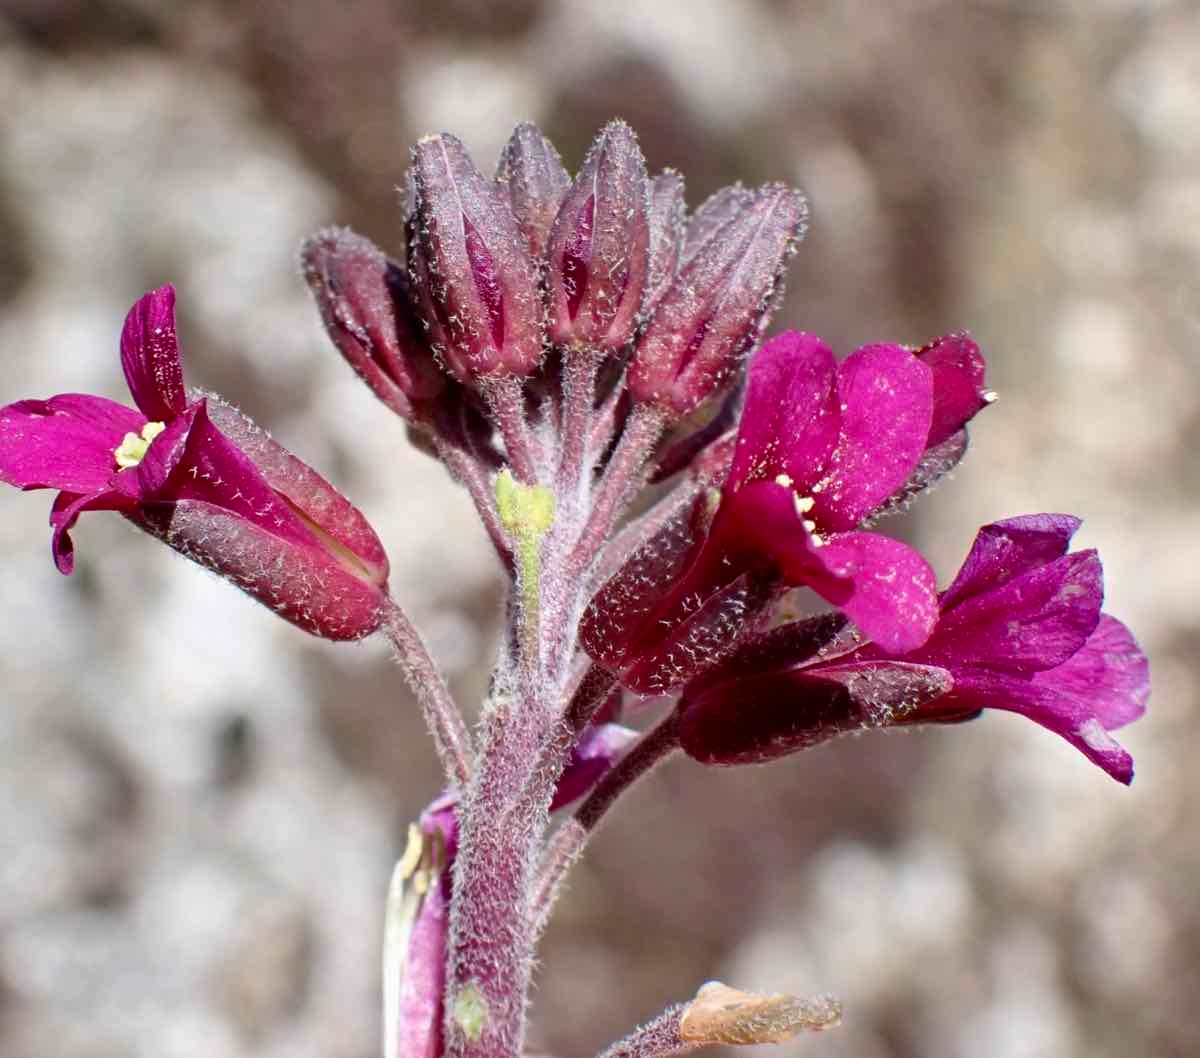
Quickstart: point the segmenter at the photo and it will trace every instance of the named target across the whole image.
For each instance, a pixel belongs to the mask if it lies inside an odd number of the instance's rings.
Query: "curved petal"
[[[83,394],[62,394],[43,400],[25,400],[0,408],[0,480],[22,489],[52,488],[79,494],[88,494],[104,488],[116,472],[115,450],[128,432],[139,433],[145,422],[144,417],[134,410],[104,398]]]
[[[846,601],[826,597],[846,613],[859,629],[888,654],[902,654],[922,646],[933,632],[938,616],[935,574],[926,560],[915,550],[902,542],[873,533],[854,532],[834,535],[816,552],[829,574],[852,582],[852,592]]]
[[[1090,550],[1067,555],[1028,571],[983,594],[971,597],[952,609],[944,609],[937,631],[921,655],[956,670],[964,664],[984,666],[1023,676],[1062,665],[1077,653],[1097,628],[1103,597],[1102,568],[1097,552]]]
[[[137,467],[120,473],[117,478],[117,486],[130,495],[139,498],[156,499],[173,471],[184,457],[191,432],[198,416],[204,413],[204,405],[199,402],[171,421],[161,433],[151,441]]]
[[[969,596],[978,595],[1003,585],[1018,575],[1051,562],[1067,553],[1071,539],[1082,523],[1079,518],[1062,514],[1036,514],[1016,517],[985,525],[979,530],[970,551],[954,581],[941,595],[942,608],[948,610],[958,605]]]
[[[798,497],[791,489],[771,481],[756,481],[725,497],[714,522],[711,534],[712,549],[724,555],[728,564],[745,566],[749,562],[769,558],[778,568],[789,585],[811,587],[829,601],[839,606],[853,594],[850,578],[833,571],[821,556],[821,544],[805,524],[806,515],[798,508]]]
[[[972,671],[955,674],[954,698],[971,708],[994,708],[1019,713],[1066,739],[1090,760],[1120,782],[1130,784],[1133,776],[1133,762],[1129,753],[1108,734],[1090,699],[1049,685],[993,673]]]
[[[168,284],[149,292],[136,302],[127,315],[120,340],[122,366],[131,393],[137,405],[151,421],[168,421],[185,410],[187,404],[175,323],[175,290]]]
[[[767,342],[754,357],[749,370],[747,394],[739,428],[734,459],[726,485],[727,492],[752,481],[773,478],[784,472],[805,484],[817,479],[836,443],[840,426],[835,385],[836,365],[831,351],[814,335],[795,331],[782,334]]]
[[[60,492],[52,506],[49,522],[52,528],[52,553],[56,567],[65,575],[72,573],[74,565],[74,545],[69,534],[80,514],[89,510],[131,510],[134,504],[127,497],[113,489],[104,489],[95,493],[84,495]]]
[[[173,503],[186,500],[206,503],[285,540],[309,547],[316,545],[316,538],[282,497],[267,483],[250,458],[228,439],[209,419],[205,402],[201,401],[190,408],[151,444],[138,470],[144,503]]]
[[[1096,717],[1106,730],[1115,730],[1144,715],[1150,692],[1149,662],[1126,626],[1118,620],[1103,613],[1098,625],[1083,647],[1062,665],[1033,676],[1034,683],[1087,700]]]
[[[852,529],[905,483],[925,450],[932,414],[932,375],[929,367],[908,350],[896,345],[871,345],[857,350],[838,369],[837,387],[841,405],[841,431],[837,446],[824,468],[824,476],[815,481],[793,472],[798,488],[811,489],[815,504],[812,517],[825,533]]]
[[[962,429],[977,413],[995,398],[986,391],[985,380],[986,363],[975,342],[965,332],[937,338],[915,354],[931,369],[933,390],[932,416],[926,447],[935,447]]]

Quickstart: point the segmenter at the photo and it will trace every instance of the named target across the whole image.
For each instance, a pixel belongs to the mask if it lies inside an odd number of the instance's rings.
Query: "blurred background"
[[[1081,543],[1103,549],[1111,604],[1153,655],[1155,689],[1149,717],[1124,735],[1140,774],[1126,791],[1056,738],[1015,717],[992,715],[960,728],[848,740],[766,768],[710,772],[678,760],[640,786],[593,843],[546,938],[531,1046],[563,1058],[589,1055],[714,976],[749,989],[834,992],[846,1000],[845,1026],[772,1053],[847,1058],[1178,1058],[1200,1054],[1200,809],[1197,630],[1200,443],[1200,4],[1143,0],[826,0],[495,0],[259,0],[0,0],[0,402],[76,389],[125,398],[115,349],[123,312],[147,287],[176,282],[189,381],[223,392],[356,499],[390,545],[396,589],[467,702],[482,694],[502,585],[467,503],[327,346],[295,263],[299,240],[325,223],[349,223],[395,251],[401,243],[396,187],[420,133],[455,130],[487,171],[516,120],[537,119],[574,167],[600,123],[620,114],[638,129],[650,166],[683,169],[692,206],[730,180],[797,182],[815,207],[777,326],[804,325],[843,351],[880,338],[915,342],[968,326],[988,354],[1000,401],[975,424],[971,457],[906,523],[945,579],[954,572],[979,524],[1009,514],[1065,509],[1087,519]],[[77,574],[64,580],[48,561],[47,496],[4,492],[0,520],[0,1054],[13,1058],[365,1058],[377,1054],[378,942],[386,881],[408,821],[437,791],[437,771],[414,705],[380,643],[337,647],[311,640],[110,516],[83,520]]]

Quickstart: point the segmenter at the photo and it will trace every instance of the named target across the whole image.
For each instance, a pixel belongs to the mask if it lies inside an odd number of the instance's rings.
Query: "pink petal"
[[[735,492],[722,507],[713,528],[714,538],[719,532],[727,542],[723,549],[730,554],[737,545],[749,553],[757,552],[774,560],[788,584],[809,587],[845,612],[858,627],[888,653],[902,653],[922,645],[932,632],[938,613],[934,574],[926,561],[908,545],[876,534],[859,532],[836,534],[820,544],[804,526],[793,492],[771,482],[756,482]]]
[[[1077,517],[1060,514],[1036,514],[1008,519],[986,525],[979,530],[970,551],[954,581],[941,597],[942,609],[950,609],[958,605],[967,597],[981,594],[1006,583],[1023,572],[1042,566],[1066,554],[1071,540],[1081,523]]]
[[[24,400],[0,409],[0,480],[23,489],[52,488],[79,494],[89,494],[105,487],[116,472],[115,450],[128,432],[139,433],[145,422],[144,417],[134,410],[101,397],[81,394],[62,394],[43,400]]]
[[[1108,614],[1102,614],[1098,625],[1083,647],[1062,665],[1033,676],[1034,683],[1087,700],[1093,713],[1106,730],[1115,730],[1144,715],[1150,692],[1149,662],[1126,626]]]
[[[985,361],[976,344],[965,334],[955,334],[936,339],[916,354],[932,371],[933,411],[926,447],[935,447],[963,428],[990,401],[985,396]]]
[[[777,566],[786,582],[794,586],[808,586],[836,605],[841,605],[852,594],[852,586],[848,578],[830,571],[813,536],[803,524],[805,516],[797,509],[797,496],[792,489],[770,481],[755,481],[725,496],[711,531],[711,550],[725,556],[728,564],[744,566],[768,557]]]
[[[120,340],[121,360],[126,379],[136,404],[151,421],[167,421],[183,412],[187,405],[175,321],[175,290],[170,284],[149,292],[136,302],[127,315]]]
[[[892,345],[873,345],[860,348],[840,366],[836,383],[842,407],[841,435],[821,481],[810,482],[815,504],[813,518],[824,532],[852,529],[905,483],[925,450],[932,414],[932,375],[929,367],[906,349]]]
[[[753,359],[749,370],[747,395],[740,424],[735,455],[725,490],[739,489],[743,484],[788,473],[801,485],[817,480],[838,438],[839,418],[834,384],[836,368],[832,353],[815,335],[794,331],[779,335],[765,344]]]
[[[1096,629],[1103,597],[1102,566],[1095,551],[1090,550],[1067,555],[1025,572],[980,595],[976,595],[943,612],[938,629],[920,656],[955,669],[962,664],[981,665],[1024,676],[1061,665],[1077,653]]]
[[[133,505],[129,499],[115,490],[105,489],[95,493],[82,496],[62,491],[56,498],[51,510],[50,521],[52,528],[52,554],[57,568],[64,575],[72,574],[74,566],[74,544],[69,534],[80,514],[90,510],[131,510]]]
[[[1130,754],[1109,735],[1091,699],[1041,683],[972,669],[968,672],[956,672],[953,697],[969,708],[994,708],[1019,713],[1061,736],[1114,778],[1127,785],[1133,779],[1133,762]]]
[[[916,551],[902,542],[873,533],[853,532],[834,535],[816,552],[830,575],[853,581],[852,595],[843,603],[832,599],[855,624],[884,651],[890,654],[901,654],[918,648],[928,640],[937,622],[938,610],[935,575],[926,560]]]

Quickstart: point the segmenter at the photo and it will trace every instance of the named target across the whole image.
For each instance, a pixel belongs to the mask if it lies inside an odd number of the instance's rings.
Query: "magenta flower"
[[[128,313],[121,338],[121,361],[136,409],[90,394],[61,394],[45,400],[25,400],[0,408],[0,479],[21,489],[58,489],[51,515],[53,557],[61,573],[70,574],[75,563],[70,531],[83,511],[115,510],[188,557],[216,571],[305,630],[330,639],[358,638],[378,628],[386,599],[387,557],[373,530],[358,511],[317,474],[234,409],[214,397],[186,394],[176,334],[173,287],[166,285],[143,296]]]
[[[1108,733],[1142,716],[1149,696],[1148,662],[1125,625],[1102,612],[1102,568],[1095,550],[1067,553],[1079,520],[1065,515],[1033,515],[984,526],[955,581],[940,596],[941,616],[934,634],[919,648],[894,658],[872,643],[831,658],[830,641],[811,623],[781,628],[746,646],[742,654],[687,688],[680,706],[681,741],[689,755],[710,763],[741,763],[783,756],[845,731],[873,727],[970,719],[987,707],[1020,713],[1063,737],[1113,777],[1126,784],[1133,778],[1132,758]]]
[[[956,434],[984,402],[981,356],[967,338],[944,338],[916,354],[897,345],[867,345],[838,366],[828,348],[815,336],[790,331],[766,343],[752,363],[744,412],[717,508],[699,543],[690,543],[705,512],[692,511],[690,524],[672,525],[626,568],[601,589],[585,615],[582,641],[594,658],[622,673],[627,687],[662,692],[689,672],[688,658],[714,651],[714,635],[728,645],[737,617],[763,605],[772,585],[807,586],[838,607],[881,647],[896,654],[916,648],[930,636],[938,613],[934,574],[925,560],[906,544],[857,527],[905,487],[926,454]],[[663,594],[661,584],[670,563],[675,562],[674,585]],[[655,585],[651,596],[640,585]]]

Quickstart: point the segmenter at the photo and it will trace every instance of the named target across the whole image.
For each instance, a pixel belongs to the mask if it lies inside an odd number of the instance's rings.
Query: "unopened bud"
[[[676,419],[686,415],[730,378],[739,362],[756,343],[777,296],[786,262],[803,230],[806,214],[805,198],[798,192],[777,183],[759,191],[751,207],[741,212],[705,241],[681,270],[638,343],[629,371],[629,391],[636,402],[650,405]]]
[[[551,340],[560,345],[585,344],[604,349],[616,349],[626,344],[635,332],[647,279],[649,234],[645,162],[633,132],[624,122],[612,121],[597,137],[557,216],[549,241],[549,329]]]
[[[678,264],[680,269],[686,266],[707,243],[724,227],[747,211],[755,202],[755,192],[739,183],[722,188],[709,197],[693,214],[686,226]]]
[[[496,183],[509,198],[511,208],[531,258],[536,262],[544,258],[551,229],[571,180],[563,165],[556,149],[533,122],[525,122],[518,125],[502,151],[496,176]]]
[[[414,148],[413,182],[415,203],[410,240],[410,267],[423,309],[430,319],[429,339],[451,372],[464,383],[480,377],[525,376],[537,365],[542,352],[541,309],[534,269],[512,213],[501,192],[477,170],[461,142],[449,134],[427,137]]]
[[[369,240],[346,228],[328,228],[304,242],[301,258],[304,275],[317,304],[327,332],[348,363],[384,403],[406,419],[421,418],[421,406],[441,392],[446,381],[417,329],[407,281],[402,269]]]
[[[650,185],[649,229],[650,233],[648,278],[641,311],[644,318],[650,316],[671,285],[678,267],[685,230],[684,180],[681,173],[668,169],[653,178]]]

